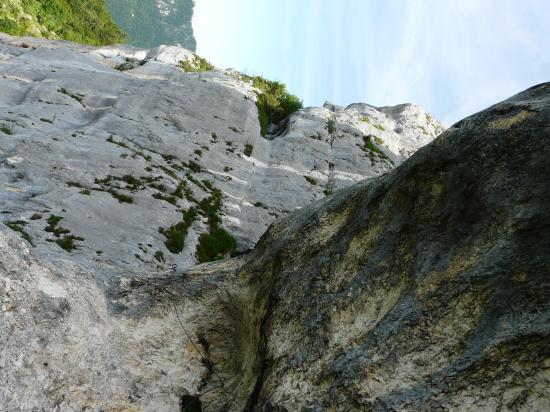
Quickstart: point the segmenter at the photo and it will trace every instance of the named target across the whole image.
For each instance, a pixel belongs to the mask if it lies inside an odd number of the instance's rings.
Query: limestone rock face
[[[550,281],[550,195],[548,158],[550,154],[550,84],[541,84],[458,123],[398,167],[382,176],[342,189],[274,223],[249,255],[182,270],[157,272],[118,270],[104,262],[102,270],[74,254],[59,259],[30,244],[8,228],[0,229],[0,294],[3,303],[0,318],[0,407],[6,410],[100,410],[171,411],[199,403],[204,411],[239,410],[548,410],[550,373]],[[4,165],[23,163],[12,157]]]
[[[0,36],[0,204],[1,220],[25,232],[40,256],[91,265],[100,271],[149,271],[169,268],[176,263],[180,269],[195,265],[200,236],[210,231],[208,216],[189,212],[202,201],[209,202],[215,189],[223,194],[216,212],[221,226],[237,239],[237,252],[249,251],[275,219],[341,188],[392,169],[444,129],[421,108],[410,105],[379,109],[361,104],[345,108],[306,108],[294,114],[266,139],[260,136],[255,89],[238,72],[219,70],[203,73],[187,73],[177,67],[180,61],[194,62],[194,53],[176,46],[162,46],[149,51],[126,47],[90,48],[70,43]],[[185,240],[179,245],[169,245],[166,235],[184,227]],[[55,226],[47,222],[49,218],[57,220]]]

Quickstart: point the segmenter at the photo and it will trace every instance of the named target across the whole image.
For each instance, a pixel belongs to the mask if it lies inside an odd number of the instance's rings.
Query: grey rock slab
[[[376,108],[366,105],[352,105],[347,108],[305,108],[295,113],[266,139],[261,137],[255,100],[257,90],[236,71],[219,69],[203,73],[186,73],[177,66],[181,60],[194,61],[194,53],[176,46],[161,46],[152,50],[142,50],[129,46],[93,48],[67,42],[15,37],[0,34],[0,51],[4,57],[0,63],[0,128],[3,124],[10,133],[1,133],[0,207],[4,221],[24,220],[39,253],[50,256],[66,253],[55,244],[56,236],[44,231],[49,215],[63,216],[62,226],[83,239],[71,253],[73,259],[82,263],[106,261],[125,270],[153,269],[176,264],[181,268],[196,264],[195,251],[200,235],[209,229],[204,216],[198,216],[190,227],[181,253],[170,253],[158,228],[167,228],[181,221],[181,212],[197,205],[185,198],[170,202],[158,198],[170,196],[182,182],[188,186],[197,202],[211,195],[202,181],[208,181],[223,193],[223,204],[220,213],[222,224],[236,239],[238,252],[249,251],[275,219],[354,182],[386,173],[439,133],[443,127],[418,107],[407,105],[400,109]],[[145,182],[132,190],[118,179],[125,176],[157,180],[153,184],[163,184],[164,194]],[[131,198],[133,203],[121,203],[107,191],[113,189]],[[365,146],[364,136],[370,136],[378,154]],[[334,119],[335,131],[329,135],[327,128],[328,119]],[[115,179],[106,185],[93,183],[109,176]],[[41,212],[43,220],[30,222],[31,215]],[[250,157],[243,154],[247,143],[254,148]],[[163,252],[164,263],[152,258],[156,252]],[[125,62],[130,65],[123,71],[114,69]],[[201,167],[190,170],[191,161]],[[80,194],[85,189],[91,190],[91,195]]]

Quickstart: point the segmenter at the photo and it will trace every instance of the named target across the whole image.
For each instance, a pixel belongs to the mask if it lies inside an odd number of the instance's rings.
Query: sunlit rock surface
[[[157,270],[177,264],[180,269],[195,264],[199,237],[210,230],[206,216],[200,214],[188,218],[184,244],[177,248],[165,246],[167,239],[159,229],[168,230],[185,219],[182,215],[218,189],[223,193],[218,213],[222,226],[237,239],[237,252],[249,251],[275,219],[360,180],[381,175],[400,163],[442,131],[442,126],[419,107],[408,105],[380,109],[364,104],[354,104],[345,109],[328,105],[322,108],[306,108],[294,114],[265,138],[260,136],[255,89],[236,72],[219,70],[203,73],[187,73],[178,67],[179,61],[193,61],[194,53],[178,47],[164,46],[148,51],[127,47],[90,48],[69,43],[11,37],[0,34],[0,211],[5,222],[20,222],[32,240],[36,253],[49,259],[65,259],[112,270]],[[68,253],[55,242],[72,235],[75,249]],[[53,227],[46,222],[51,216],[63,218]],[[55,228],[70,231],[60,235]]]

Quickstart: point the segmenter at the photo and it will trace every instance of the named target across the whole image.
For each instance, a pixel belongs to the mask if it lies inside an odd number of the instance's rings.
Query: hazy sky
[[[364,102],[379,106],[410,102],[424,107],[441,120],[449,124],[535,84],[550,80],[550,0],[196,0],[194,26],[199,53],[218,66],[231,68],[285,82],[291,92],[301,97],[306,105],[322,105],[325,99],[344,106],[353,102]]]

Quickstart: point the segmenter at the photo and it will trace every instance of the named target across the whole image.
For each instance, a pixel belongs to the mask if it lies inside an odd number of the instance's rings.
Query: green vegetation
[[[77,247],[74,242],[77,241],[83,241],[84,239],[80,237],[71,235],[67,235],[60,239],[57,239],[56,242],[60,247],[68,252],[70,252],[76,249],[77,249]]]
[[[155,252],[154,257],[159,263],[164,263],[165,261],[164,254],[163,252],[159,250],[160,251]]]
[[[376,124],[375,126],[374,124],[374,127],[382,131],[383,131],[387,130],[380,124]]]
[[[363,122],[368,123],[370,123],[370,117],[365,115],[366,116],[362,116],[360,120]]]
[[[262,202],[258,201],[257,201],[253,203],[254,206],[258,208],[260,208],[267,209],[267,205],[266,207]]]
[[[49,123],[53,123],[53,120],[45,118],[41,118],[39,119],[43,122]]]
[[[304,177],[308,183],[310,183],[312,185],[316,185],[318,184],[316,180],[313,178],[309,176],[304,176]]]
[[[106,7],[104,0],[14,0],[1,5],[0,30],[9,34],[20,36],[26,35],[56,39],[62,39],[90,45],[103,45],[123,42],[126,37],[113,21]]]
[[[79,194],[86,195],[88,196],[91,195],[91,191],[88,189],[84,189],[80,191]]]
[[[27,222],[20,220],[16,221],[12,221],[4,222],[5,225],[12,230],[21,234],[21,235],[31,246],[35,246],[32,239],[31,235],[24,230],[24,226],[26,226]]]
[[[59,226],[58,225],[64,217],[54,215],[50,215],[50,216],[47,220],[48,225],[45,229],[45,231],[51,233],[58,238],[55,242],[63,249],[70,252],[77,249],[77,244],[76,246],[75,241],[84,241],[84,238],[76,236],[70,234],[70,230]],[[64,235],[62,239],[60,235]]]
[[[248,143],[245,146],[244,151],[243,153],[248,157],[250,157],[252,155],[253,151],[253,145]]]
[[[108,191],[112,196],[113,197],[119,201],[119,203],[127,203],[132,204],[134,200],[132,196],[126,195],[116,191],[115,189],[111,188]]]
[[[269,129],[270,124],[276,124],[283,120],[291,114],[302,108],[302,102],[298,97],[287,92],[285,84],[275,81],[271,81],[259,76],[254,77],[242,75],[244,79],[252,82],[252,86],[260,90],[258,94],[256,103],[258,110],[262,136],[266,135]]]
[[[368,153],[369,158],[373,161],[375,160],[376,156],[381,159],[387,161],[393,165],[394,163],[382,150],[373,143],[373,140],[380,144],[379,141],[383,141],[375,136],[370,135],[368,136],[363,136],[363,140],[364,144],[362,145],[358,145],[364,152]]]
[[[141,188],[142,187],[141,180],[131,175],[125,175],[120,178],[120,180],[124,182],[128,185],[125,189],[135,192]]]
[[[194,58],[192,62],[188,61],[180,61],[180,67],[186,72],[205,72],[214,70],[214,66],[205,59],[195,54],[194,53]]]
[[[53,234],[57,237],[60,237],[61,235],[70,233],[70,230],[60,227],[58,227],[59,222],[63,219],[63,217],[54,215],[50,215],[50,216],[47,220],[48,225],[45,229],[45,231]]]
[[[191,208],[182,214],[182,221],[181,221],[167,229],[160,227],[159,232],[166,238],[165,245],[166,247],[171,253],[176,254],[181,253],[184,247],[187,234],[189,228],[192,224],[197,216],[197,212],[195,208]]]
[[[190,169],[191,172],[195,173],[199,173],[203,170],[202,169],[201,165],[193,161],[190,161],[190,162],[186,164],[187,163],[182,162],[183,166],[189,169]]]
[[[335,122],[333,118],[329,118],[327,121],[326,127],[329,134],[334,134],[336,130]]]
[[[12,129],[8,126],[4,125],[1,125],[0,127],[0,131],[8,135],[12,135],[13,133]]]
[[[229,254],[233,252],[236,248],[236,240],[224,229],[220,227],[221,219],[218,214],[222,204],[222,193],[217,189],[213,189],[210,197],[202,200],[199,204],[199,208],[207,218],[209,227],[209,233],[205,233],[201,234],[196,252],[197,260],[201,263],[224,259]]]
[[[81,94],[72,94],[69,92],[64,88],[61,88],[57,91],[68,96],[80,103],[82,106],[82,100],[85,96]],[[76,137],[75,135],[74,137]]]
[[[153,193],[153,198],[160,200],[163,200],[173,205],[177,206],[177,199],[175,196],[169,195],[164,195],[160,193],[155,193],[154,195]]]

